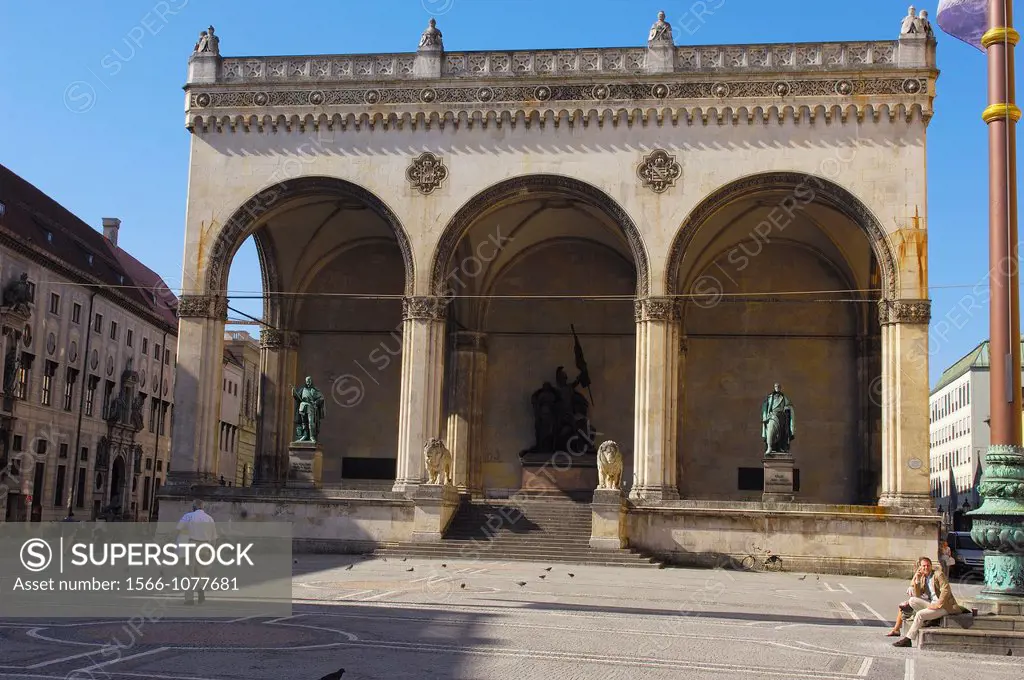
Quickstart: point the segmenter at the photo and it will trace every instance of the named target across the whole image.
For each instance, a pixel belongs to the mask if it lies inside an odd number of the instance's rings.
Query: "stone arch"
[[[588,183],[567,176],[547,174],[531,174],[504,180],[476,194],[459,209],[445,227],[433,256],[429,289],[433,295],[444,295],[446,268],[463,236],[473,224],[487,213],[518,198],[531,198],[538,194],[546,193],[580,199],[601,210],[619,226],[626,238],[633,258],[637,280],[636,293],[638,297],[646,297],[650,291],[650,271],[649,258],[640,232],[635,223],[619,203],[602,190]]]
[[[666,273],[666,295],[679,294],[679,271],[690,242],[704,223],[728,203],[734,200],[765,191],[790,190],[799,202],[806,204],[817,201],[834,209],[849,218],[865,233],[881,269],[883,299],[897,298],[899,272],[890,242],[882,225],[868,207],[849,190],[827,179],[801,172],[770,172],[752,175],[730,182],[714,191],[699,203],[683,222],[671,244]]]
[[[335,177],[312,176],[286,180],[261,190],[236,209],[220,231],[210,252],[205,281],[206,294],[221,294],[226,288],[229,265],[237,250],[248,236],[257,231],[256,226],[261,218],[299,198],[317,195],[350,199],[364,204],[388,224],[394,234],[403,259],[405,270],[405,295],[412,295],[414,280],[414,262],[409,238],[396,214],[374,193],[354,183]],[[257,246],[261,265],[272,259],[266,239],[258,239]],[[264,285],[276,285],[271,276],[276,277],[276,268],[263,266]]]

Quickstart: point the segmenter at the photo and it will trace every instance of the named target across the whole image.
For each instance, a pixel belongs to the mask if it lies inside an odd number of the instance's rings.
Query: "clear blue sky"
[[[693,1],[639,0],[405,0],[361,2],[338,0],[215,2],[211,0],[144,0],[136,2],[7,2],[0,3],[0,24],[7,29],[0,44],[0,106],[0,161],[96,227],[104,215],[122,218],[121,245],[165,277],[172,289],[180,285],[189,138],[184,126],[182,89],[189,55],[200,30],[212,23],[221,37],[222,55],[243,55],[413,51],[432,11],[437,16],[448,50],[642,45],[658,10],[665,9],[679,44],[895,39],[908,4],[905,0],[874,0],[768,3],[758,0],[728,0],[691,35],[682,29]],[[931,372],[933,384],[940,371],[988,336],[987,309],[964,314],[957,305],[987,274],[987,140],[980,113],[985,106],[985,56],[940,32],[938,95],[928,137],[930,268],[933,305]],[[231,290],[259,291],[260,281],[254,250],[247,246],[235,260],[230,280]],[[934,18],[937,0],[915,3]],[[236,302],[239,308],[258,315],[259,304]]]

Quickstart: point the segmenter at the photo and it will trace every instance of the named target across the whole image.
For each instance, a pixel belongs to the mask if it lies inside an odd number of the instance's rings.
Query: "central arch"
[[[445,295],[447,268],[454,256],[459,242],[472,225],[488,214],[518,200],[551,197],[575,199],[597,208],[619,227],[627,242],[636,267],[636,296],[645,297],[650,293],[650,275],[649,258],[639,230],[630,216],[617,202],[602,190],[588,183],[567,176],[548,174],[532,174],[506,179],[478,193],[459,209],[447,225],[440,239],[432,261],[430,285],[432,295]]]

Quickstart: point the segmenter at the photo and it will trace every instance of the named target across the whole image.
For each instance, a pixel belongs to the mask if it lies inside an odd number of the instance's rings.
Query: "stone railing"
[[[867,42],[815,43],[677,47],[675,51],[675,73],[691,73],[749,71],[756,72],[866,69],[897,66],[899,40]],[[564,76],[627,75],[644,73],[647,48],[607,48],[540,51],[443,52],[442,77],[453,78]],[[368,55],[334,55],[295,57],[251,57],[223,58],[218,82],[233,83],[288,81],[400,80],[414,78],[415,53]]]

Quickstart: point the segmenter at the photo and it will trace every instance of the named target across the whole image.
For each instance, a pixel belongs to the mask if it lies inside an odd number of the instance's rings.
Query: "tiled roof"
[[[0,164],[0,202],[4,203],[0,216],[0,237],[10,246],[56,269],[73,281],[103,286],[106,296],[151,317],[153,321],[173,332],[177,330],[176,307],[178,301],[158,275],[126,252],[116,247],[100,233],[34,186],[4,166]]]

